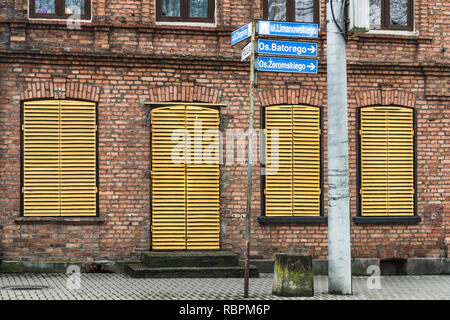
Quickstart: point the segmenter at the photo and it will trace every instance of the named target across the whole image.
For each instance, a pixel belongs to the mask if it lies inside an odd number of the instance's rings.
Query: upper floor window
[[[318,23],[319,19],[320,1],[318,0],[264,0],[264,18],[269,20],[282,21],[296,22],[309,23]]]
[[[66,19],[74,17],[77,19],[91,19],[91,0],[30,0],[29,5],[29,17],[32,18],[57,19]]]
[[[156,13],[158,21],[170,21],[193,22],[203,22],[210,23],[214,22],[215,4],[215,0],[157,0],[156,5],[157,13]]]
[[[413,0],[370,0],[370,23],[371,29],[380,30],[402,30],[413,31]]]

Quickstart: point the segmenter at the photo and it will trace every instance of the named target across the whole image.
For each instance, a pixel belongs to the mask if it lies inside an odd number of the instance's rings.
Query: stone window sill
[[[385,216],[375,217],[363,217],[359,216],[357,217],[353,217],[353,222],[356,224],[381,224],[402,223],[418,223],[421,221],[421,217],[419,216],[395,217],[391,216],[389,217]]]
[[[38,223],[45,224],[62,224],[75,225],[80,224],[78,225],[96,224],[105,223],[105,217],[25,217],[21,216],[16,218],[15,222],[19,224],[34,224]]]
[[[431,43],[432,39],[433,38],[420,35],[418,31],[402,31],[380,30],[372,30],[367,33],[359,35],[354,37],[356,41],[365,42],[385,42],[392,43],[393,40],[396,43],[403,43],[407,42],[414,43],[422,43],[427,44]]]
[[[273,224],[280,223],[278,224],[287,223],[326,223],[328,222],[328,218],[323,216],[313,217],[271,217],[262,216],[258,217],[258,222],[262,224]]]

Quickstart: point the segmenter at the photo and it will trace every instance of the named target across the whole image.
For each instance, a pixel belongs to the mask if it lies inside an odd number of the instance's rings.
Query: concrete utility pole
[[[340,294],[352,294],[351,273],[350,226],[349,193],[348,147],[347,90],[346,51],[346,44],[342,30],[345,30],[343,0],[329,0],[327,4],[327,89],[328,134],[328,285],[329,293]]]

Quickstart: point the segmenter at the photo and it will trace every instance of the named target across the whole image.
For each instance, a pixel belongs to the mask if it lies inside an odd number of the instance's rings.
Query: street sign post
[[[317,72],[318,63],[317,60],[309,59],[282,58],[272,57],[261,57],[261,56],[257,58],[256,65],[256,69],[259,71],[280,72],[299,73],[307,73],[316,74]]]
[[[258,39],[257,48],[257,53],[260,54],[285,55],[296,56],[317,57],[317,44],[315,43],[301,42],[281,41],[262,39]]]
[[[272,21],[259,21],[257,31],[259,35],[275,36],[294,37],[317,38],[319,33],[319,29],[317,24],[297,23],[288,22]]]
[[[251,37],[252,31],[252,23],[250,23],[232,32],[231,39],[231,44],[232,46],[250,37]]]
[[[261,39],[257,42],[256,34],[272,36],[318,38],[319,29],[317,24],[294,23],[274,21],[261,21],[257,22],[253,20],[252,22],[232,32],[231,41],[232,46],[246,39],[251,37],[250,43],[245,46],[241,53],[241,62],[250,56],[249,107],[248,151],[247,178],[246,239],[244,258],[244,298],[248,298],[249,288],[249,269],[251,216],[252,212],[251,208],[252,190],[252,156],[253,152],[252,148],[253,144],[252,137],[254,118],[255,92],[257,71],[300,73],[317,74],[318,61],[310,59],[283,58],[262,56],[256,57],[256,50],[258,54],[281,55],[286,55],[300,57],[317,57],[317,44],[313,43],[267,40],[269,39]]]
[[[253,134],[254,117],[255,91],[255,54],[256,32],[256,22],[252,21],[250,25],[251,35],[250,50],[250,65],[249,98],[250,102],[249,109],[249,120],[248,139],[248,143],[247,184],[246,229],[246,244],[244,264],[245,269],[244,274],[244,298],[248,298],[249,288],[249,266],[250,246],[251,224],[251,214],[252,184],[252,176]]]

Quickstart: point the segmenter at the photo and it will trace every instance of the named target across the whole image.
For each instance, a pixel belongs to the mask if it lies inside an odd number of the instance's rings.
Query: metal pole
[[[244,298],[248,298],[249,282],[249,266],[250,244],[250,234],[251,212],[252,184],[252,165],[253,129],[254,107],[255,69],[255,49],[256,27],[256,22],[252,20],[251,52],[250,61],[250,82],[249,95],[250,103],[249,118],[248,141],[248,162],[247,169],[248,173],[247,194],[247,203],[246,226],[246,239],[245,262],[244,287]]]
[[[343,34],[336,24],[337,23],[341,26],[346,26],[343,22],[342,0],[329,0],[327,4],[327,82],[328,94],[327,98],[328,126],[328,287],[329,293],[340,294],[352,294],[351,273],[350,226],[349,193],[348,146],[347,91],[346,46]],[[333,1],[334,20],[331,8],[330,1]]]

